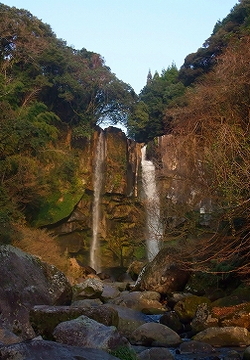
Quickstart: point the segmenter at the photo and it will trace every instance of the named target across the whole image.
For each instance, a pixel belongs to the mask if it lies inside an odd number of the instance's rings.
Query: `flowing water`
[[[157,188],[156,182],[155,167],[152,161],[146,159],[146,146],[141,148],[142,158],[141,164],[142,168],[142,180],[143,188],[145,195],[146,219],[146,240],[147,252],[148,260],[151,261],[159,251],[161,239],[162,239],[162,226],[160,218],[160,200]]]
[[[100,203],[102,187],[103,179],[103,165],[105,157],[105,147],[104,136],[103,132],[101,132],[98,139],[97,144],[95,160],[94,175],[94,189],[93,210],[92,217],[93,221],[92,226],[92,241],[90,249],[90,266],[98,272],[101,270],[101,260],[100,255],[99,236],[100,214]]]

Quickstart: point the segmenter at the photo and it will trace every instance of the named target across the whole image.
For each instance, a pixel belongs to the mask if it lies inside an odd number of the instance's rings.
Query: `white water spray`
[[[93,216],[92,233],[92,241],[90,249],[90,266],[98,272],[101,270],[101,263],[99,241],[99,236],[100,214],[100,202],[101,194],[103,179],[103,165],[105,157],[105,148],[104,135],[102,130],[98,138],[97,145],[95,160],[94,177],[94,192],[93,209],[92,218]]]
[[[141,148],[142,159],[141,163],[142,169],[142,179],[143,189],[145,194],[146,208],[146,240],[147,252],[148,260],[151,261],[156,255],[159,251],[160,244],[162,237],[162,225],[160,219],[160,201],[158,193],[156,184],[155,167],[152,161],[146,159],[146,146]]]

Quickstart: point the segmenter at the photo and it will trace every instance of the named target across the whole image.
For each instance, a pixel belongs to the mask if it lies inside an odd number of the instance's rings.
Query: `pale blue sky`
[[[144,87],[149,68],[153,74],[157,69],[159,73],[174,62],[178,68],[183,64],[185,58],[188,54],[196,51],[210,35],[216,22],[224,18],[238,1],[234,0],[70,0],[1,0],[6,5],[26,9],[44,22],[50,25],[58,37],[67,41],[68,45],[73,46],[77,49],[85,48],[100,54],[104,57],[107,66],[116,74],[118,78],[131,85],[137,93]]]

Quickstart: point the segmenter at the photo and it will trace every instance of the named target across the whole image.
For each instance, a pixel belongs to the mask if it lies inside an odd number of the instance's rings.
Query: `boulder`
[[[185,298],[177,303],[174,307],[174,311],[176,312],[180,319],[183,323],[187,323],[191,321],[195,316],[197,309],[198,305],[205,303],[206,304],[210,304],[210,300],[208,298],[194,295]]]
[[[189,341],[185,341],[179,345],[178,353],[183,354],[200,354],[205,353],[207,354],[212,353],[214,352],[214,348],[210,344],[198,341],[192,341],[194,340]]]
[[[120,291],[117,286],[116,283],[103,283],[103,290],[101,294],[101,298],[104,303],[109,301],[110,299],[114,299],[120,295]]]
[[[75,359],[84,360],[119,360],[118,358],[108,354],[108,353],[99,349],[94,349],[65,345],[50,341],[38,340],[33,340],[7,346],[0,347],[0,356],[1,360],[38,360],[47,360],[51,359],[56,360],[61,360],[65,359],[70,360],[77,360]]]
[[[73,300],[88,299],[96,298],[100,298],[101,295],[103,291],[103,283],[100,279],[96,278],[87,278],[86,280],[73,286]]]
[[[228,306],[226,307],[233,306],[244,303],[249,303],[250,301],[250,290],[248,285],[246,284],[242,284],[228,294],[223,296],[218,297],[215,301],[213,301],[212,305],[217,307],[221,307]]]
[[[131,284],[131,283],[124,282],[120,281],[117,281],[113,282],[113,285],[117,287],[120,292],[124,291],[129,288],[130,288]]]
[[[81,346],[90,348],[101,349],[107,351],[111,350],[123,345],[128,345],[128,341],[123,337],[120,334],[117,329],[113,326],[106,326],[86,316],[82,315],[76,319],[68,321],[63,322],[56,326],[53,335],[57,342],[63,343],[68,345],[77,346]]]
[[[34,337],[34,331],[29,322],[29,310],[35,305],[43,304],[52,305],[65,305],[71,302],[72,293],[70,284],[63,273],[53,266],[45,263],[36,257],[28,254],[10,245],[2,245],[0,248],[0,306],[1,312],[0,325],[9,330],[23,339],[29,339]]]
[[[248,346],[245,350],[243,354],[243,358],[241,359],[246,360],[250,360],[250,346]]]
[[[227,352],[226,356],[224,356],[224,360],[242,360],[242,357],[240,353],[239,353],[235,350],[231,350]]]
[[[185,291],[189,292],[195,295],[201,296],[205,296],[211,300],[211,301],[215,301],[217,299],[225,296],[226,295],[225,290],[220,289],[220,281],[221,277],[216,274],[212,274],[203,272],[196,271],[198,272],[192,272],[187,283],[185,287]]]
[[[193,337],[193,340],[198,341],[205,342],[213,346],[220,347],[233,346],[237,347],[238,346],[245,346],[250,344],[250,334],[247,329],[240,327],[211,327],[200,332]]]
[[[148,346],[163,346],[167,347],[176,346],[181,343],[181,339],[179,335],[171,329],[161,324],[155,323],[145,323],[136,329],[131,335],[129,339],[132,344]]]
[[[117,311],[118,315],[118,323],[117,328],[120,333],[125,337],[129,337],[133,331],[146,322],[145,316],[140,312],[132,309],[117,305],[108,303],[108,304],[104,305],[107,306]]]
[[[182,291],[184,288],[189,277],[189,273],[179,268],[176,264],[173,257],[177,254],[177,250],[170,248],[164,248],[157,254],[153,261],[152,261],[145,266],[141,272],[135,285],[135,289],[140,290],[155,291],[163,295],[165,295],[174,291]]]
[[[207,303],[202,303],[197,306],[197,309],[194,317],[191,322],[192,333],[194,334],[204,330],[209,327],[215,327],[219,326],[219,322],[217,317],[216,319],[212,314],[211,310],[211,306]]]
[[[21,338],[15,335],[15,334],[8,330],[3,328],[0,328],[0,343],[6,345],[8,345],[16,343],[23,341],[22,340]]]
[[[160,294],[154,291],[146,291],[142,292],[138,291],[134,291],[130,292],[126,291],[121,293],[119,297],[116,298],[112,301],[111,302],[115,304],[139,311],[142,311],[143,313],[156,314],[161,314],[166,312],[166,307],[160,303],[160,298],[161,298]]]
[[[200,304],[197,308],[195,316],[191,323],[192,328],[194,332],[199,332],[209,327],[215,326],[226,327],[231,327],[233,326],[245,328],[250,330],[250,302],[231,306],[224,306],[220,307],[218,306],[210,307],[213,305]]]
[[[169,311],[160,317],[159,322],[164,325],[170,328],[179,334],[184,332],[184,327],[175,311]]]
[[[173,292],[169,294],[165,298],[167,302],[167,304],[170,308],[174,308],[175,305],[180,301],[185,299],[186,297],[193,296],[193,294],[192,293],[182,292]]]
[[[221,307],[213,307],[211,310],[211,316],[214,318],[218,319],[220,326],[237,326],[246,328],[250,331],[250,303],[248,302],[249,303],[244,303],[233,306]]]
[[[81,307],[85,308],[90,307],[102,305],[104,303],[99,299],[83,299],[81,300],[76,300],[71,303],[71,306],[76,307]]]
[[[56,326],[60,323],[78,318],[79,316],[84,315],[97,321],[107,326],[118,326],[118,316],[117,311],[104,305],[97,307],[90,307],[82,308],[84,307],[62,306],[57,306],[55,307],[42,305],[33,307],[30,312],[30,321],[37,335],[42,335],[44,339],[53,340],[53,332]]]
[[[174,360],[175,358],[172,353],[168,349],[161,347],[152,347],[154,348],[147,349],[141,352],[137,355],[137,358],[140,360]]]

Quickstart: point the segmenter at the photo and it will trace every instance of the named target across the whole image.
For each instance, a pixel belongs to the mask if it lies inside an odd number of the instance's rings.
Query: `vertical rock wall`
[[[204,149],[198,144],[195,136],[187,138],[186,136],[180,136],[176,137],[171,134],[160,137],[148,146],[149,157],[153,160],[156,166],[158,183],[160,191],[161,205],[161,213],[163,221],[165,225],[165,239],[168,237],[166,233],[175,232],[175,229],[181,229],[179,233],[187,233],[193,225],[194,229],[197,224],[208,225],[212,209],[211,200],[211,194],[206,193],[206,181],[203,170],[204,162]]]
[[[86,176],[82,179],[85,189],[82,197],[69,217],[52,226],[53,231],[59,235],[60,243],[61,247],[71,256],[76,257],[83,265],[89,265],[89,253],[92,236],[92,210],[94,183],[93,184],[94,163],[97,141],[100,131],[104,131],[105,143],[105,160],[103,170],[104,172],[103,183],[101,191],[101,217],[99,233],[102,263],[102,267],[119,266],[128,266],[133,258],[139,258],[143,256],[145,251],[143,231],[144,223],[144,210],[142,205],[138,196],[138,176],[140,169],[141,145],[131,140],[127,139],[126,135],[119,129],[112,127],[103,130],[97,129],[89,142],[88,146],[84,146],[81,156],[85,171]]]

